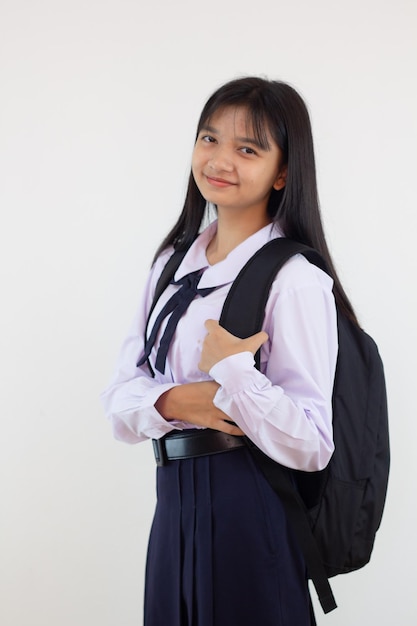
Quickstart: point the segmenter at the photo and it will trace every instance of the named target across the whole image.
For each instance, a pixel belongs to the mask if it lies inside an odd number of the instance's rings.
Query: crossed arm
[[[169,421],[174,419],[183,420],[196,425],[217,430],[234,435],[244,435],[241,429],[231,423],[229,417],[214,405],[213,400],[219,386],[215,381],[206,381],[180,385],[173,388],[161,395],[154,406],[164,418]],[[260,332],[246,339],[241,339],[231,334],[220,326],[216,320],[207,320],[206,325],[207,333],[203,346],[199,368],[204,372],[208,373],[213,366],[221,360],[234,354],[248,351],[255,354],[262,344],[267,341],[268,335],[264,332]]]

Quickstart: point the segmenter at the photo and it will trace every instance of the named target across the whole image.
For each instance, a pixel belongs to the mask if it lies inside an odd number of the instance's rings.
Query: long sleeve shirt
[[[185,421],[166,421],[153,406],[164,392],[176,385],[214,379],[220,386],[214,398],[214,404],[231,418],[262,451],[275,460],[288,467],[309,471],[319,470],[326,466],[334,449],[332,437],[332,393],[338,348],[336,313],[331,278],[300,255],[293,256],[275,277],[267,304],[263,326],[270,339],[262,346],[260,372],[255,368],[253,355],[247,351],[232,355],[215,364],[207,374],[199,370],[198,365],[206,331],[204,323],[207,319],[219,319],[223,304],[232,283],[243,266],[256,251],[271,239],[282,235],[277,226],[269,225],[256,232],[231,251],[225,259],[213,265],[207,261],[206,249],[217,228],[216,221],[200,234],[186,254],[175,274],[175,281],[196,270],[203,271],[198,288],[217,287],[208,296],[195,298],[179,322],[169,349],[164,374],[156,371],[153,379],[147,365],[136,365],[143,352],[146,321],[157,281],[173,249],[164,250],[152,267],[139,308],[123,345],[112,381],[101,397],[116,438],[134,444],[148,438],[159,438],[174,429],[196,428]],[[157,303],[148,327],[149,332],[158,313],[178,287],[170,284]],[[154,364],[159,341],[168,320],[164,320],[149,359]]]

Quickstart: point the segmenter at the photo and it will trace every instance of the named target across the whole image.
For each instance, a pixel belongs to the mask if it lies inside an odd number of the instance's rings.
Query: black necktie
[[[167,353],[178,322],[188,307],[191,302],[197,294],[204,297],[213,291],[216,287],[201,289],[196,288],[201,276],[201,271],[196,271],[185,276],[181,279],[177,281],[171,281],[170,284],[181,285],[180,289],[168,300],[156,318],[153,328],[145,344],[144,354],[137,364],[139,366],[146,362],[150,354],[160,327],[164,319],[171,313],[171,316],[167,324],[159,345],[155,366],[159,372],[164,373]]]

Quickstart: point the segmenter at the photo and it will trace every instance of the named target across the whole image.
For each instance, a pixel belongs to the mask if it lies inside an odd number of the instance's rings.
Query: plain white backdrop
[[[322,209],[329,243],[342,278],[365,328],[375,337],[385,362],[391,420],[392,470],[386,510],[371,563],[362,571],[333,580],[339,609],[326,617],[317,612],[320,626],[414,626],[417,622],[416,578],[416,448],[417,320],[415,240],[416,221],[417,127],[416,40],[417,6],[413,0],[275,1],[213,0],[209,3],[187,0],[149,2],[130,0],[0,0],[0,204],[1,389],[0,498],[0,620],[1,626],[138,626],[141,622],[143,577],[147,537],[154,505],[154,465],[149,443],[131,447],[113,441],[97,397],[109,379],[120,344],[133,315],[154,250],[179,213],[184,194],[197,118],[207,97],[220,84],[239,75],[258,74],[290,82],[302,93],[310,108],[315,138]]]

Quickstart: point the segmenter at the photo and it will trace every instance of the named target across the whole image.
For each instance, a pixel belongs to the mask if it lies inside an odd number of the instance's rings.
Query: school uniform
[[[275,460],[289,467],[310,471],[324,468],[333,452],[331,400],[337,353],[337,325],[331,278],[300,256],[293,257],[280,271],[271,288],[263,328],[269,335],[269,341],[261,347],[261,371],[255,370],[253,355],[247,352],[224,358],[205,375],[198,367],[207,319],[219,319],[223,304],[232,283],[243,266],[260,247],[281,234],[277,226],[267,225],[238,246],[222,261],[210,267],[205,251],[218,225],[213,222],[193,243],[174,276],[176,282],[197,269],[202,272],[198,288],[216,288],[204,297],[196,296],[178,323],[168,351],[164,372],[155,370],[155,378],[151,377],[147,365],[136,365],[144,350],[145,326],[156,283],[173,249],[164,251],[153,266],[139,310],[123,346],[113,380],[103,395],[103,401],[116,438],[131,444],[150,438],[158,440],[172,431],[187,431],[196,427],[184,421],[166,421],[153,406],[161,394],[175,385],[214,379],[220,386],[213,403],[228,415],[260,449]],[[157,471],[158,500],[149,543],[145,597],[145,626],[306,626],[310,624],[309,597],[304,564],[278,498],[260,472],[246,446],[207,456],[170,461]],[[148,329],[152,328],[162,308],[179,287],[172,283],[162,295],[150,318]],[[162,323],[149,361],[154,365],[168,319]]]

